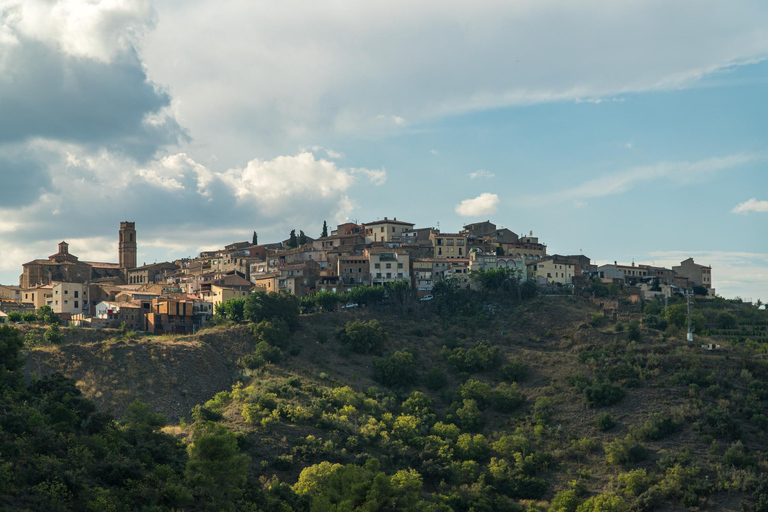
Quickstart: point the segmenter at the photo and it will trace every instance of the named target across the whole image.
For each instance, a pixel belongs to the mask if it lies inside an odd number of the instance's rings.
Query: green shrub
[[[373,367],[373,379],[382,384],[389,387],[406,387],[415,383],[417,379],[417,370],[413,355],[409,352],[404,350],[395,352],[392,356],[381,358],[374,358],[372,363]]]
[[[627,333],[628,339],[631,341],[640,341],[641,337],[640,324],[639,320],[634,319],[628,324]]]
[[[31,323],[37,321],[37,317],[35,313],[33,312],[26,312],[22,314],[22,320],[25,322]]]
[[[617,322],[614,326],[614,330],[617,332],[623,332],[624,330],[624,324],[621,322]]]
[[[344,327],[339,327],[336,332],[337,339],[345,346],[357,353],[366,354],[380,350],[387,337],[386,332],[377,320],[371,320],[367,322],[357,320],[352,322],[347,322]]]
[[[737,317],[730,313],[726,312],[719,312],[716,319],[716,324],[718,329],[735,329],[738,323]]]
[[[605,455],[608,462],[612,464],[618,465],[638,462],[644,460],[647,456],[647,451],[644,446],[636,442],[635,438],[630,434],[622,439],[617,439],[611,442],[604,444]]]
[[[8,313],[7,320],[10,322],[16,323],[17,322],[21,322],[23,318],[23,315],[18,311],[13,311]]]
[[[427,385],[428,389],[435,391],[441,390],[446,386],[447,382],[447,377],[444,371],[437,367],[432,367],[427,374]]]
[[[482,461],[488,457],[490,453],[490,447],[485,436],[478,434],[473,436],[469,434],[460,434],[457,440],[455,450],[458,457],[465,460],[471,460]]]
[[[471,399],[464,399],[461,407],[456,410],[456,416],[458,419],[463,429],[470,431],[476,431],[481,429],[485,423],[485,419],[476,401]]]
[[[503,412],[510,412],[514,410],[524,403],[526,399],[526,395],[519,391],[516,383],[509,384],[505,383],[501,383],[492,390],[491,397],[494,409]]]
[[[607,493],[589,498],[576,509],[576,512],[627,512],[631,509],[629,507],[623,498],[613,493]]]
[[[275,363],[279,362],[282,358],[282,351],[277,347],[273,346],[266,342],[262,341],[257,344],[255,349],[253,355],[261,358],[265,361],[271,363]]]
[[[678,422],[668,415],[663,413],[652,413],[647,421],[636,432],[638,438],[642,440],[659,440],[679,431],[682,427],[682,422]]]
[[[652,482],[645,469],[638,469],[620,474],[617,478],[618,485],[624,492],[632,496],[639,496],[649,488]]]
[[[580,372],[576,372],[568,377],[567,384],[569,387],[578,389],[582,391],[591,384],[591,380]]]
[[[284,320],[278,318],[271,320],[264,320],[252,326],[252,331],[253,335],[258,341],[262,341],[276,347],[284,348],[287,342],[290,333],[288,325]]]
[[[600,431],[607,431],[612,429],[616,424],[609,413],[603,413],[598,416],[597,422],[597,426]]]
[[[486,407],[491,399],[491,389],[489,384],[474,379],[470,379],[460,385],[457,391],[459,396],[464,399],[470,399],[476,402],[478,406],[482,409]]]
[[[513,359],[499,369],[503,378],[511,382],[519,382],[523,380],[527,377],[529,369],[527,364],[524,363],[518,359]]]
[[[449,365],[453,371],[471,373],[484,371],[497,365],[500,359],[498,347],[490,345],[488,341],[478,341],[473,348],[465,349],[460,347],[452,350],[444,346],[441,355],[446,358]]]
[[[64,336],[61,332],[57,323],[53,323],[44,333],[44,337],[47,342],[53,344],[57,344],[64,340]]]
[[[556,494],[553,498],[550,504],[549,512],[575,512],[582,501],[577,494],[575,490],[567,490]]]
[[[612,405],[620,401],[625,396],[625,392],[621,387],[607,383],[602,383],[591,386],[588,386],[584,391],[587,403],[589,407],[603,407]]]

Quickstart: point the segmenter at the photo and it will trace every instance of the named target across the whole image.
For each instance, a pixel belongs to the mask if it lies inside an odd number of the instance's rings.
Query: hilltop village
[[[560,293],[590,285],[594,279],[615,285],[634,295],[645,298],[683,294],[714,296],[711,268],[688,259],[671,268],[633,263],[596,265],[585,255],[547,254],[547,246],[531,233],[524,237],[488,221],[469,224],[456,233],[444,233],[434,227],[416,228],[413,223],[386,218],[362,224],[344,223],[329,232],[325,221],[321,237],[314,239],[293,230],[286,241],[260,244],[255,231],[252,240],[232,243],[219,250],[202,252],[195,258],[137,266],[137,232],[135,222],[121,222],[118,237],[118,263],[81,261],[63,240],[54,255],[24,263],[18,286],[0,286],[0,321],[5,321],[11,312],[33,312],[46,305],[65,322],[85,327],[127,327],[157,334],[194,332],[212,317],[218,305],[235,298],[243,298],[257,291],[282,292],[302,296],[322,291],[343,292],[361,286],[378,286],[398,282],[408,282],[419,300],[430,300],[435,282],[451,279],[457,287],[470,288],[476,285],[470,277],[474,271],[507,268],[521,281],[534,281],[539,287]]]

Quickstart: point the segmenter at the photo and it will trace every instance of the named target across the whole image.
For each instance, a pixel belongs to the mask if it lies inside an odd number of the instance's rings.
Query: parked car
[[[434,299],[434,296],[430,294],[431,295],[426,295],[419,300],[423,302],[426,301],[430,301]]]
[[[359,307],[359,304],[357,303],[348,303],[344,305],[343,304],[342,309],[346,309],[355,308]]]

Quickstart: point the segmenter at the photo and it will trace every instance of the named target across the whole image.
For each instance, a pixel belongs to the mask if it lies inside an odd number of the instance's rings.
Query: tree
[[[717,321],[716,319],[718,329],[734,329],[739,321],[736,316],[730,313],[726,312],[720,312],[717,316]]]
[[[301,229],[298,238],[298,246],[302,246],[307,244],[308,240],[306,236],[303,231]]]
[[[57,324],[53,322],[44,334],[44,337],[47,342],[53,344],[58,344],[63,340],[64,336],[61,332]]]
[[[22,321],[22,314],[18,311],[11,311],[10,313],[9,311],[7,318],[9,322],[18,322]]]
[[[46,324],[60,323],[61,321],[58,315],[55,314],[50,306],[44,305],[39,308],[35,313],[37,320]]]
[[[237,438],[234,433],[219,425],[215,425],[207,432],[201,435],[188,449],[189,457],[185,475],[187,483],[193,488],[200,501],[209,505],[211,510],[234,510],[224,505],[240,498],[247,478],[247,472],[250,459],[245,455],[238,454]]]
[[[406,387],[415,383],[417,375],[417,369],[414,360],[413,354],[405,350],[401,351],[396,351],[392,356],[383,358],[373,358],[373,379],[389,387]]]
[[[328,230],[326,221],[324,219],[322,230],[321,237],[327,237],[328,235]]]
[[[253,233],[252,242],[253,245],[258,245],[258,234],[255,230]]]
[[[386,339],[387,335],[384,329],[376,319],[366,322],[358,320],[353,322],[347,322],[344,327],[339,327],[336,332],[337,339],[344,345],[349,347],[353,352],[366,354],[379,350]]]
[[[19,352],[24,343],[19,330],[9,326],[4,325],[0,327],[0,389],[9,383],[18,384],[22,382],[19,370],[24,366],[25,360],[19,357]]]
[[[497,256],[501,256],[505,255],[503,247],[500,245],[496,247],[495,251]]]
[[[290,233],[288,243],[287,241],[287,246],[290,248],[294,248],[298,247],[298,240],[296,235],[296,231],[294,228]]]

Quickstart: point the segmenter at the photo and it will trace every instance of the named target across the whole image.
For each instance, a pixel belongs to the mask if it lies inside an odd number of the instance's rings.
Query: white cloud
[[[632,142],[628,142],[624,144],[624,147],[627,149],[633,149],[634,147],[633,143]]]
[[[439,153],[439,151],[435,149],[431,149],[430,152],[430,154],[434,155],[438,155]]]
[[[765,58],[768,52],[765,24],[768,4],[756,0],[724,3],[713,0],[677,3],[660,0],[558,2],[493,0],[470,4],[456,0],[349,4],[335,0],[318,0],[309,7],[297,1],[228,3],[226,10],[217,1],[158,2],[157,27],[141,46],[151,79],[168,86],[183,101],[180,115],[195,137],[227,153],[271,147],[293,148],[297,142],[290,137],[311,138],[312,134],[333,132],[360,136],[417,125],[436,117],[480,109],[558,101],[608,102],[621,101],[630,93],[685,88],[708,74]],[[233,162],[245,156],[233,154]]]
[[[456,213],[462,216],[473,217],[490,214],[494,214],[497,210],[499,202],[499,198],[497,194],[483,193],[476,198],[463,200],[455,209]]]
[[[660,162],[655,164],[636,167],[588,181],[574,187],[549,194],[528,197],[523,200],[525,204],[538,204],[574,200],[578,201],[591,198],[620,194],[629,191],[635,186],[642,183],[665,179],[681,184],[693,183],[709,179],[716,173],[734,168],[761,159],[757,154],[736,154],[723,157],[715,157],[692,162],[685,161],[679,162]]]
[[[16,38],[15,33],[24,37],[40,41],[59,49],[68,55],[93,59],[103,62],[109,62],[120,52],[132,47],[154,23],[154,12],[149,0],[59,0],[55,1],[35,0],[4,0],[0,6],[6,12],[0,11],[0,22],[4,21],[0,34],[6,33],[5,38]]]
[[[483,178],[488,179],[495,177],[495,174],[486,170],[481,169],[468,174],[471,179]]]
[[[739,204],[732,209],[732,213],[745,214],[752,212],[758,212],[763,213],[768,212],[768,201],[764,200],[759,201],[754,198],[752,198],[744,202]]]

